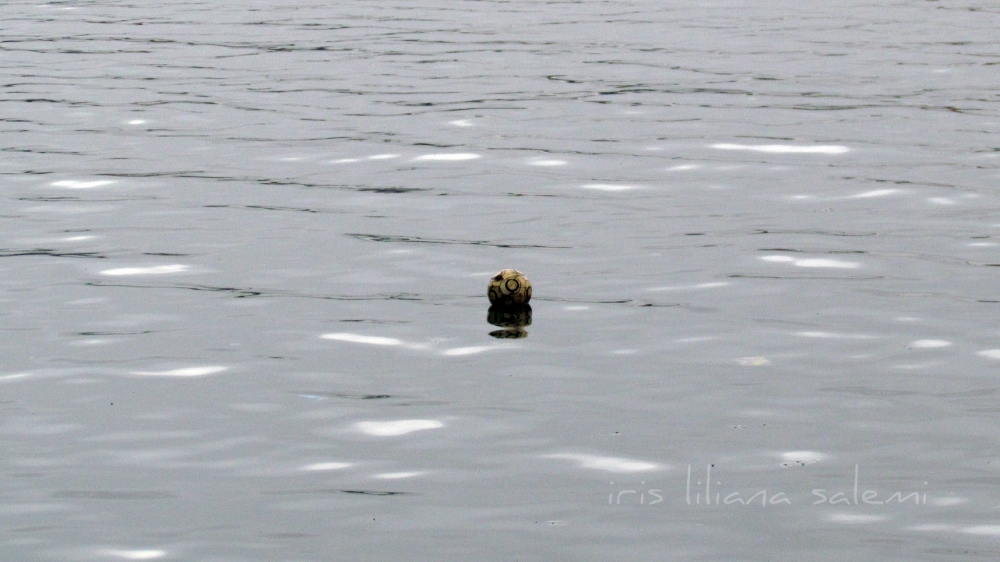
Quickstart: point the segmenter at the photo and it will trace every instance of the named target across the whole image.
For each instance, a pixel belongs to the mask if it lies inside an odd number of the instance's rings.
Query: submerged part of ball
[[[520,305],[504,306],[494,305],[489,308],[487,320],[489,324],[504,328],[521,328],[532,324],[532,309],[530,305]]]
[[[521,272],[511,269],[504,269],[491,278],[488,287],[488,297],[492,305],[507,306],[529,303],[532,293],[531,283]]]

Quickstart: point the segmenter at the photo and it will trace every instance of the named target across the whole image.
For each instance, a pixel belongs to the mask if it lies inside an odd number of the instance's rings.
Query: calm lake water
[[[4,561],[129,560],[266,561],[389,560],[412,561],[692,560],[707,561],[995,560],[1000,554],[1000,212],[1000,7],[984,0],[839,2],[505,1],[70,1],[41,4],[14,0],[0,5],[0,221],[0,556]],[[500,338],[487,319],[486,281],[502,268],[517,268],[534,283],[532,319],[521,338]]]

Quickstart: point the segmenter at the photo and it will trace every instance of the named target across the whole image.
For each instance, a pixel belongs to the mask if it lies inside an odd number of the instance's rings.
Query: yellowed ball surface
[[[519,304],[526,304],[530,300],[532,293],[531,283],[523,273],[512,269],[504,269],[491,278],[488,287],[488,297],[492,305],[509,306]]]

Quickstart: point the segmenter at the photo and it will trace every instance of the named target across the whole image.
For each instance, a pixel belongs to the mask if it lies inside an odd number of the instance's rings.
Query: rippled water
[[[998,238],[1000,11],[990,2],[669,2],[639,1],[205,2],[170,0],[154,4],[82,0],[42,4],[14,1],[0,6],[0,178],[1,186],[0,550],[4,560],[862,560],[980,560],[1000,555],[1000,463]],[[485,291],[488,277],[504,267],[524,271],[534,283],[532,321],[518,338],[491,338]]]

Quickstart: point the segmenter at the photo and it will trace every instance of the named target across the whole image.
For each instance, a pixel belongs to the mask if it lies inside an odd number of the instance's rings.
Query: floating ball
[[[527,304],[532,294],[531,282],[521,272],[511,269],[504,269],[491,278],[488,287],[488,297],[492,305],[507,306],[519,304]]]

